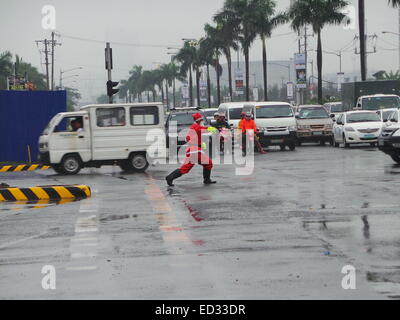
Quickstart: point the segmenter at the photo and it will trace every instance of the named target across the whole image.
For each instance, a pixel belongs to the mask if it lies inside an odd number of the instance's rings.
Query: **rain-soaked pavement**
[[[81,201],[62,203],[0,203],[0,299],[6,299],[275,299],[400,299],[400,243],[399,180],[400,168],[381,152],[368,148],[335,149],[330,147],[304,146],[295,152],[271,150],[266,156],[256,155],[254,173],[250,176],[235,176],[234,166],[216,166],[213,176],[219,183],[211,186],[201,185],[201,167],[194,168],[190,174],[177,180],[173,190],[166,187],[164,178],[175,166],[153,166],[144,174],[123,174],[117,166],[83,170],[79,175],[70,177],[55,175],[53,171],[39,172],[5,173],[0,176],[0,181],[17,186],[29,186],[49,184],[88,184],[92,189],[92,197]],[[341,270],[347,264],[356,268],[356,290],[343,290]],[[54,266],[56,273],[56,290],[42,289],[42,268],[47,265]]]

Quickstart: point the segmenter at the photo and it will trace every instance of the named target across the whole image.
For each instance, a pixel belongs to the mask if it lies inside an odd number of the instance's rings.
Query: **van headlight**
[[[288,129],[290,131],[297,131],[297,127],[295,126],[289,126]]]
[[[310,125],[298,125],[298,129],[302,130],[306,130],[311,128]]]
[[[325,129],[332,129],[333,127],[333,125],[331,124],[327,124],[326,126],[325,124]]]
[[[48,143],[39,143],[39,149],[48,149]]]

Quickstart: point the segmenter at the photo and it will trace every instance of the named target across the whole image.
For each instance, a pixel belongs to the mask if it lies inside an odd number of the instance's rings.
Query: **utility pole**
[[[367,64],[367,56],[368,54],[372,54],[377,52],[376,45],[373,46],[373,51],[368,51],[367,48],[366,44],[368,41],[368,39],[373,39],[373,40],[377,39],[377,35],[376,34],[372,35],[369,35],[365,34],[364,39],[365,39],[364,42],[365,47],[363,51],[360,46],[360,51],[357,50],[357,48],[355,48],[355,54],[360,54],[361,60],[364,53],[364,58],[363,60],[364,64],[363,66],[364,70],[362,70],[362,81],[365,81],[366,79],[368,67]],[[363,78],[363,73],[365,73],[365,78]],[[355,38],[357,39],[360,37],[356,36]]]
[[[359,12],[359,31],[360,49],[360,53],[361,75],[361,80],[364,81],[366,80],[366,46],[365,25],[365,5],[364,0],[358,0]]]
[[[55,33],[53,31],[51,35],[52,37],[51,44],[52,50],[52,54],[51,52],[52,57],[51,68],[51,89],[53,92],[54,88],[54,68],[55,54],[54,49],[56,45],[61,45],[59,42],[58,44],[56,40],[54,40]]]
[[[46,76],[47,90],[51,89],[50,88],[49,83],[49,72],[48,63],[49,65],[48,58],[48,49],[47,45],[48,43],[47,39],[44,40],[45,50],[45,58],[46,72]]]

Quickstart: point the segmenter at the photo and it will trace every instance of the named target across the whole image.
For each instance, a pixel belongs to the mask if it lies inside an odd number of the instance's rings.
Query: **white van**
[[[258,135],[261,145],[265,147],[272,145],[278,145],[283,151],[287,145],[291,151],[295,150],[297,139],[297,128],[295,114],[291,104],[284,102],[246,102],[243,108],[243,112],[252,112],[256,125],[259,131]]]
[[[143,103],[139,104],[90,105],[82,107],[81,111],[61,113],[55,115],[43,132],[39,139],[39,161],[44,164],[51,165],[56,172],[64,174],[76,174],[84,167],[98,167],[106,165],[118,164],[124,171],[145,171],[149,164],[148,160],[147,149],[152,143],[146,141],[146,136],[150,129],[159,129],[164,130],[164,110],[162,103]]]
[[[218,113],[224,113],[227,121],[231,126],[233,128],[237,128],[238,124],[241,119],[241,114],[243,110],[244,105],[247,104],[252,103],[256,103],[254,102],[231,102],[227,103],[221,103],[218,109]]]

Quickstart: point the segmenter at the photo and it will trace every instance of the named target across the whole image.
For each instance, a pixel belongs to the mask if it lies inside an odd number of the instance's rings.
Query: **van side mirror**
[[[397,120],[394,118],[393,118],[389,121],[396,123],[397,123]],[[387,119],[386,122],[388,121]]]
[[[331,119],[332,118],[335,118],[335,114],[331,113],[333,114],[330,114]]]

